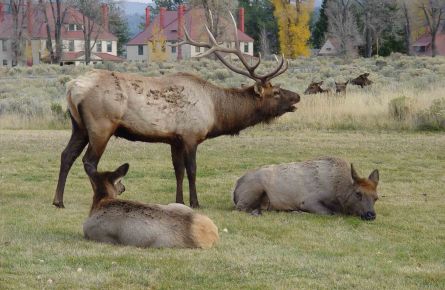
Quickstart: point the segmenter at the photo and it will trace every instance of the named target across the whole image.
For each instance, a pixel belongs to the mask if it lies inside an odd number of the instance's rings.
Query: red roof
[[[106,53],[104,53],[92,52],[91,60],[93,61],[97,60],[108,61],[120,62],[125,60],[117,56]],[[84,52],[85,51],[82,51],[78,52],[64,52],[62,57],[62,61],[76,61],[83,60]]]
[[[412,46],[415,47],[426,47],[425,51],[419,52],[416,53],[418,54],[427,55],[431,55],[432,53],[432,45],[431,47],[432,38],[431,34],[427,33],[429,34],[425,34],[418,39]],[[438,32],[436,35],[436,45],[437,55],[440,55],[445,56],[445,31],[441,31],[443,32]]]
[[[200,41],[208,41],[208,37],[205,28],[204,23],[206,23],[206,19],[204,9],[198,8],[195,8],[185,11],[184,19],[186,24],[186,28],[193,40]],[[165,26],[163,30],[164,36],[167,41],[178,41],[178,15],[177,11],[165,11],[164,18]],[[145,30],[141,32],[128,42],[127,45],[145,45],[153,36],[153,30],[155,26],[159,28],[160,22],[160,18],[158,14],[155,18]],[[227,29],[221,32],[223,33],[222,38],[226,40],[230,40],[234,41],[233,29]],[[244,42],[253,42],[252,38],[238,29],[238,40]],[[232,27],[232,23],[226,19],[222,19],[222,26]]]
[[[33,6],[32,19],[33,19],[32,24],[33,28],[31,37],[34,39],[47,39],[47,33],[44,13],[37,6]],[[9,13],[4,13],[3,22],[0,23],[0,38],[5,39],[12,38],[13,28],[12,15]],[[77,10],[72,8],[68,8],[67,13],[64,20],[64,24],[82,24],[82,14]],[[98,34],[98,39],[103,40],[117,40],[117,37],[103,29],[99,24],[95,23],[92,35],[93,40]],[[63,25],[61,31],[62,35],[62,39],[69,40],[84,40],[83,31],[67,31],[66,25]],[[48,21],[52,29],[51,34],[54,39],[54,20],[51,8],[49,4],[46,6],[46,10],[48,17]],[[22,35],[26,38],[30,36],[26,28]]]

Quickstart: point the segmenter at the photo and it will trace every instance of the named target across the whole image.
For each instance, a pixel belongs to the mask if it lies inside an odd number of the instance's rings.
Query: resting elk
[[[131,141],[160,142],[169,144],[176,177],[176,203],[184,203],[182,186],[185,170],[189,181],[190,205],[195,208],[199,206],[195,183],[196,173],[196,153],[198,145],[207,139],[225,135],[235,135],[245,128],[261,122],[267,122],[286,113],[295,111],[295,106],[301,98],[297,93],[272,85],[271,80],[287,70],[288,64],[283,55],[277,67],[270,73],[263,75],[258,74],[255,70],[260,65],[261,57],[251,66],[239,48],[239,41],[235,32],[235,48],[228,48],[220,46],[206,25],[210,43],[192,41],[185,28],[185,40],[177,45],[188,44],[209,49],[200,57],[214,53],[223,64],[233,71],[248,77],[255,81],[254,85],[242,88],[222,88],[193,75],[184,73],[158,77],[144,77],[137,75],[99,70],[95,70],[67,83],[67,102],[72,121],[72,134],[68,144],[62,153],[58,183],[53,202],[55,206],[64,208],[63,195],[67,176],[72,165],[87,144],[88,146],[83,159],[84,168],[88,164],[96,168],[111,136],[121,137]],[[223,53],[236,55],[246,70],[227,62],[224,58]]]
[[[365,73],[358,76],[358,77],[350,81],[351,84],[357,85],[361,87],[362,89],[364,86],[368,86],[372,84],[373,83],[372,81],[368,79],[369,73]]]
[[[323,81],[319,82],[312,82],[305,91],[304,94],[316,94],[329,92],[329,90],[327,88],[326,90],[322,88],[321,87],[322,83],[323,85]]]

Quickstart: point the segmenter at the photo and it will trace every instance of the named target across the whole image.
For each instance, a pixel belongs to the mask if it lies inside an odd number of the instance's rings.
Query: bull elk
[[[94,192],[93,201],[89,216],[83,225],[84,235],[86,239],[107,243],[129,245],[140,247],[154,247],[209,248],[213,246],[219,240],[218,230],[213,221],[206,216],[196,213],[188,207],[182,204],[159,205],[155,204],[145,204],[116,198],[126,189],[121,182],[130,167],[126,163],[113,172],[97,172],[96,168],[90,164],[86,164],[85,169],[90,179]]]
[[[68,144],[61,155],[61,163],[58,182],[53,204],[58,207],[64,207],[63,196],[67,176],[72,165],[84,148],[88,145],[83,161],[84,167],[89,164],[96,168],[109,140],[112,135],[134,141],[169,143],[176,177],[176,203],[183,203],[183,177],[186,170],[189,183],[190,204],[193,208],[199,206],[195,183],[196,173],[196,153],[198,145],[207,139],[225,135],[236,135],[243,129],[261,122],[267,122],[288,112],[294,112],[300,99],[298,94],[271,84],[271,80],[285,72],[289,66],[283,55],[278,66],[268,74],[260,75],[255,72],[261,61],[261,55],[255,64],[250,65],[239,48],[237,33],[235,33],[235,48],[227,48],[219,45],[206,25],[210,43],[192,41],[185,28],[185,40],[177,45],[187,44],[208,49],[201,57],[214,53],[223,64],[233,71],[248,77],[255,81],[254,85],[242,88],[222,88],[191,74],[179,73],[170,76],[150,77],[108,71],[96,70],[69,82],[67,86],[67,102],[72,121],[72,134]],[[233,54],[238,57],[245,70],[226,61],[222,53]]]

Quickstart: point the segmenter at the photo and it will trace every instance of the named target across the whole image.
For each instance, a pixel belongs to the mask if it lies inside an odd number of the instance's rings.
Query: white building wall
[[[9,66],[9,68],[12,64],[12,55],[11,44],[11,40],[6,40],[5,47],[6,45],[6,51],[3,51],[2,40],[1,38],[0,41],[0,67],[5,65],[4,64],[3,62],[6,61],[6,66]]]
[[[141,55],[138,54],[138,45],[128,45],[127,48],[127,60],[136,61],[147,61],[148,59],[148,47],[147,45],[143,45],[143,54]]]

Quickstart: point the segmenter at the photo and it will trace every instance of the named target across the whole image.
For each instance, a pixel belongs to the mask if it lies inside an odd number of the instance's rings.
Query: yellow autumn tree
[[[276,17],[279,31],[279,37],[280,51],[287,57],[294,58],[298,56],[308,56],[310,53],[308,42],[310,37],[309,20],[310,16],[309,15],[313,8],[313,0],[309,0],[305,1],[301,0],[297,0],[295,4],[292,4],[285,0],[273,0],[274,8],[274,16]]]
[[[167,53],[166,44],[166,39],[163,31],[157,23],[153,27],[152,37],[148,42],[148,50],[149,48],[148,57],[148,61],[161,62],[162,62],[166,61],[168,57]]]

